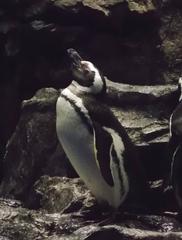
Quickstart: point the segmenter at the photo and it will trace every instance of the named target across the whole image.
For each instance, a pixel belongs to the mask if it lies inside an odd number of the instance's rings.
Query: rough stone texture
[[[168,123],[170,114],[174,106],[173,102],[177,102],[178,95],[177,90],[178,89],[176,85],[168,85],[146,86],[140,86],[114,83],[108,80],[107,82],[108,88],[108,95],[106,101],[110,104],[113,111],[125,128],[128,129],[128,132],[131,138],[136,145],[148,145],[152,143],[160,143],[164,142],[167,143],[169,139],[169,128]]]
[[[85,186],[83,182],[78,178],[71,179],[64,177],[65,178],[55,177],[43,176],[35,183],[34,188],[34,201],[38,201],[38,204],[33,204],[35,205],[39,205],[43,209],[50,213],[54,213],[58,212],[61,213],[77,211],[83,208],[83,207],[87,207],[92,206],[95,201],[90,192]]]
[[[73,175],[63,152],[57,141],[55,131],[55,102],[59,92],[54,89],[43,89],[34,96],[37,89],[51,87],[58,89],[67,86],[71,79],[68,71],[66,49],[72,47],[78,50],[84,58],[92,60],[103,72],[110,79],[115,82],[128,84],[113,84],[108,81],[109,88],[106,102],[126,128],[133,141],[137,145],[137,149],[147,171],[148,180],[162,181],[166,168],[169,116],[176,104],[178,95],[176,84],[181,72],[182,63],[181,50],[182,5],[181,0],[102,0],[98,1],[80,0],[0,0],[0,7],[0,105],[1,110],[0,127],[0,177],[2,181],[0,187],[1,196],[20,198],[25,203],[33,208],[42,208],[36,211],[24,209],[18,203],[7,200],[0,200],[0,239],[7,239],[90,239],[182,239],[181,225],[175,218],[164,216],[144,215],[130,216],[121,223],[102,227],[97,226],[93,219],[85,221],[92,211],[81,212],[86,202],[80,195],[81,182],[55,178],[43,177],[38,181],[41,176],[45,174],[50,176],[57,175],[62,176]],[[161,195],[161,187],[156,187],[156,195],[152,198],[159,200],[160,206],[164,205]],[[170,202],[166,197],[167,209],[175,209],[176,204]],[[2,164],[2,159],[6,143],[14,131],[14,133],[7,145],[5,158]],[[67,188],[68,181],[71,187],[64,192],[60,185],[63,181],[63,188]],[[88,192],[84,187],[83,195],[87,200]],[[20,111],[21,101],[29,98],[23,104],[23,110]],[[78,217],[73,219],[73,212]],[[36,181],[35,190],[32,186]]]
[[[161,50],[163,53],[166,63],[166,70],[164,73],[164,77],[167,83],[168,82],[172,81],[174,82],[181,76],[182,60],[182,54],[181,52],[182,44],[181,42],[182,34],[180,30],[182,26],[182,20],[181,9],[182,11],[180,4],[177,4],[177,0],[173,6],[172,1],[169,5],[170,7],[165,9],[161,17],[161,22],[162,24],[159,33],[162,40],[161,47],[160,45]]]
[[[182,225],[176,218],[174,213],[169,213],[164,216],[159,215],[137,214],[126,212],[123,215],[119,214],[115,220],[107,224],[102,221],[108,217],[102,214],[99,218],[98,216],[98,212],[93,213],[93,208],[95,204],[91,195],[82,182],[78,179],[72,179],[57,177],[52,177],[44,176],[35,185],[35,192],[42,196],[40,197],[41,207],[37,211],[24,208],[20,202],[6,199],[0,199],[0,239],[22,240],[25,239],[31,240],[35,239],[62,240],[86,240],[114,239],[118,240],[123,239],[134,240],[138,239],[149,240],[153,239],[158,240],[164,239],[177,240],[182,238],[182,233],[181,231]]]
[[[109,101],[111,104],[115,104],[120,106],[125,105],[139,105],[149,104],[153,104],[157,103],[157,104],[169,102],[171,106],[175,100],[176,101],[177,101],[179,96],[178,92],[178,88],[176,84],[156,85],[152,86],[152,85],[148,86],[148,85],[141,86],[128,84],[117,83],[113,83],[113,82],[107,79],[107,77],[106,76],[107,87],[108,87],[107,91],[108,95],[107,97]]]
[[[135,11],[142,14],[147,12],[152,11],[156,9],[155,4],[153,0],[145,1],[129,0],[127,0],[129,9],[132,11]]]
[[[39,90],[33,98],[23,102],[22,114],[14,134],[8,143],[3,168],[3,180],[0,189],[1,195],[10,195],[25,199],[29,198],[28,194],[31,189],[32,184],[43,174],[66,176],[65,156],[59,144],[56,136],[55,109],[56,102],[58,95],[58,91],[50,88]]]

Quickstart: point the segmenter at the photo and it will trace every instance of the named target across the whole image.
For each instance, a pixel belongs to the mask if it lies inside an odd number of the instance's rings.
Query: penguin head
[[[68,49],[67,51],[71,61],[71,68],[72,74],[74,78],[74,84],[75,82],[77,83],[76,86],[82,91],[93,94],[98,94],[102,92],[105,92],[106,89],[105,80],[101,73],[100,72],[94,65],[92,62],[87,61],[83,60],[77,52],[73,49]]]

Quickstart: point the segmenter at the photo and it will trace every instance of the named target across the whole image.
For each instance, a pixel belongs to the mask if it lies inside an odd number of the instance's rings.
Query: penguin
[[[67,52],[71,63],[71,71],[74,79],[69,86],[62,91],[57,101],[56,110],[56,129],[58,138],[69,160],[80,177],[91,191],[100,205],[107,205],[116,210],[123,204],[130,195],[134,196],[135,191],[137,196],[143,197],[141,190],[145,184],[144,173],[140,164],[137,158],[134,146],[124,128],[109,108],[103,101],[107,93],[107,88],[105,78],[94,64],[89,61],[83,60],[76,50],[68,48]]]
[[[179,101],[176,107],[173,111],[170,117],[169,124],[170,142],[171,150],[174,152],[179,143],[182,141],[182,128],[181,124],[182,120],[182,77],[180,77],[178,83],[178,85]]]
[[[170,133],[170,140],[169,142],[170,146],[170,150],[172,158],[171,164],[170,177],[171,186],[172,186],[180,211],[182,211],[182,77],[180,77],[178,83],[179,97],[179,102],[170,117],[169,125]]]

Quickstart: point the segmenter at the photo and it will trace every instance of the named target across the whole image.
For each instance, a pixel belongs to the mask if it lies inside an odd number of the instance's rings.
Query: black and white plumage
[[[178,104],[171,115],[169,124],[170,132],[170,150],[172,159],[171,166],[171,183],[179,206],[182,210],[182,78],[180,77],[179,79],[178,86],[180,94],[179,98],[179,102]]]
[[[171,114],[169,123],[170,139],[170,140],[175,142],[171,145],[173,145],[173,149],[174,151],[180,141],[182,140],[182,124],[181,126],[182,118],[182,77],[180,77],[178,82],[179,98],[179,102],[175,109],[174,109],[172,114]]]
[[[82,60],[78,53],[74,49],[69,49],[68,54],[72,62],[72,71],[74,78],[70,86],[63,90],[60,95],[57,102],[57,118],[56,125],[58,138],[66,154],[79,176],[80,176],[99,202],[105,202],[112,207],[116,209],[122,204],[128,195],[142,187],[144,179],[137,162],[133,146],[125,130],[107,106],[100,101],[104,96],[106,92],[106,85],[104,77],[100,73],[98,69],[90,62]]]

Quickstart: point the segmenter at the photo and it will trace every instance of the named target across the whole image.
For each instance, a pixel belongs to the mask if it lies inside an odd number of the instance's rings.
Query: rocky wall
[[[2,112],[0,122],[1,140],[1,156],[5,145],[14,130],[18,120],[21,101],[34,95],[35,91],[43,87],[54,87],[58,88],[66,86],[70,80],[70,77],[67,70],[67,60],[65,54],[65,50],[70,47],[76,48],[85,57],[94,61],[107,77],[113,81],[118,82],[141,85],[150,85],[170,83],[176,83],[181,72],[181,5],[180,0],[169,0],[161,1],[155,0],[139,1],[129,0],[107,1],[81,1],[71,0],[67,1],[57,0],[23,0],[2,0],[0,4],[0,73],[1,79],[0,88],[1,92],[0,99],[0,104]]]
[[[0,152],[1,156],[0,165],[0,197],[5,198],[13,198],[21,200],[22,204],[13,200],[0,199],[0,238],[5,239],[26,239],[28,233],[28,239],[85,239],[124,239],[181,239],[181,224],[175,213],[177,206],[172,195],[166,197],[162,195],[162,182],[169,169],[168,149],[169,133],[168,121],[171,113],[177,103],[179,94],[177,86],[178,79],[181,74],[182,60],[182,43],[181,39],[182,11],[182,5],[180,0],[114,0],[110,1],[68,0],[1,0],[0,5],[0,105],[1,109],[0,128]],[[108,78],[107,82],[108,90],[105,101],[124,126],[135,145],[147,173],[148,180],[151,186],[154,205],[152,214],[146,213],[141,217],[140,213],[132,215],[127,213],[114,225],[99,227],[97,223],[103,216],[93,216],[93,209],[96,205],[91,195],[81,182],[70,178],[76,176],[57,140],[55,129],[55,105],[60,89],[66,87],[71,81],[66,53],[66,49],[71,47],[77,49],[83,57],[94,62]],[[166,216],[165,211],[172,211]],[[25,207],[34,208],[30,211]],[[72,220],[73,214],[77,220]]]

